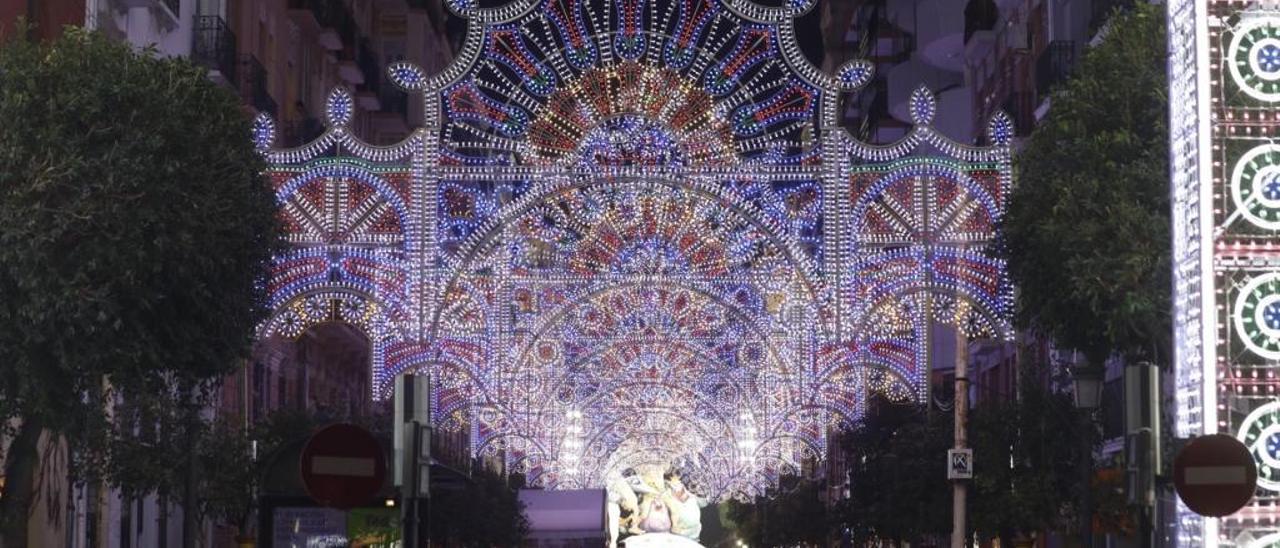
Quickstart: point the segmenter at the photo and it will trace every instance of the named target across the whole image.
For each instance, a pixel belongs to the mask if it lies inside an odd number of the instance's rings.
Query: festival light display
[[[387,74],[404,91],[422,95],[427,122],[401,144],[373,147],[348,131],[355,103],[346,89],[334,89],[327,103],[327,132],[299,149],[273,149],[274,124],[262,117],[253,138],[268,160],[290,246],[276,260],[271,286],[273,313],[260,336],[295,336],[320,321],[344,321],[360,327],[372,340],[374,396],[386,397],[395,375],[413,369],[431,373],[437,427],[470,432],[473,454],[499,457],[535,484],[550,487],[604,486],[626,469],[678,467],[690,488],[706,497],[752,496],[809,460],[823,459],[829,427],[856,419],[873,391],[900,400],[922,400],[928,387],[925,353],[930,321],[956,322],[971,337],[1009,337],[1010,291],[1002,261],[987,254],[1009,190],[1011,121],[1001,114],[989,123],[986,147],[955,142],[929,127],[937,104],[923,87],[910,99],[915,128],[898,143],[858,142],[836,124],[840,103],[871,78],[871,64],[855,60],[829,76],[811,66],[797,48],[792,19],[812,8],[812,0],[767,7],[744,0],[515,0],[492,10],[456,0],[448,6],[470,25],[457,60],[440,74],[428,75],[409,63],[392,63]]]
[[[1277,404],[1280,345],[1280,236],[1280,149],[1273,144],[1280,122],[1280,12],[1259,2],[1178,0],[1169,3],[1171,139],[1175,300],[1175,435],[1182,437],[1221,432],[1238,436],[1254,454],[1260,467],[1254,502],[1236,514],[1222,519],[1202,519],[1180,505],[1175,525],[1180,546],[1275,546],[1280,540],[1280,409]]]

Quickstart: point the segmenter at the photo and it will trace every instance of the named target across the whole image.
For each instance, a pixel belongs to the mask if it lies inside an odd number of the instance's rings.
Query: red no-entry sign
[[[377,441],[366,429],[350,424],[334,424],[317,431],[308,441],[300,454],[300,468],[304,487],[311,498],[321,505],[342,509],[348,509],[367,504],[382,487],[386,476],[386,462],[381,447]]]
[[[1256,462],[1245,445],[1234,437],[1221,433],[1194,438],[1175,457],[1173,473],[1176,491],[1188,508],[1201,515],[1213,517],[1223,517],[1234,513],[1246,505],[1252,498],[1256,488],[1257,474]]]

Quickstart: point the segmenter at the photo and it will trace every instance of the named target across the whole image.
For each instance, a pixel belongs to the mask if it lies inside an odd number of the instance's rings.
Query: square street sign
[[[947,478],[951,480],[962,479],[972,479],[973,471],[973,456],[972,449],[952,449],[948,450],[948,459]]]

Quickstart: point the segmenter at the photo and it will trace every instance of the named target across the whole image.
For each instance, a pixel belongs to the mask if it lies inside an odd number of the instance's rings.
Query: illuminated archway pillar
[[[1168,2],[1171,190],[1173,209],[1174,346],[1174,435],[1187,437],[1220,432],[1238,436],[1251,448],[1260,465],[1258,495],[1253,503],[1235,515],[1220,519],[1202,519],[1179,504],[1174,527],[1179,546],[1270,546],[1280,522],[1279,466],[1272,466],[1278,449],[1267,447],[1266,439],[1280,432],[1280,401],[1276,400],[1280,369],[1280,246],[1280,148],[1269,144],[1280,126],[1280,14],[1276,5],[1223,0],[1175,0]]]

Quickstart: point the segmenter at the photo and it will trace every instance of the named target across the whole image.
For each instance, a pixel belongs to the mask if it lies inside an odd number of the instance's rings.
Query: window
[[[276,388],[277,390],[277,400],[276,405],[278,409],[283,408],[287,405],[286,380],[284,373],[282,371],[278,377]]]

